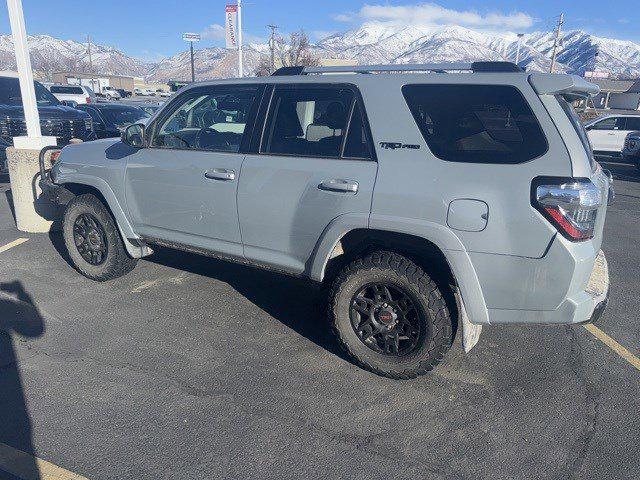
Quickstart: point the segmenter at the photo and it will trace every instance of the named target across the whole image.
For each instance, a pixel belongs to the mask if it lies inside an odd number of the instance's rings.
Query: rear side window
[[[403,93],[412,114],[433,154],[444,160],[457,162],[480,163],[516,164],[532,160],[546,153],[548,147],[546,139],[534,114],[518,89],[512,86],[466,85],[439,85],[408,85],[403,88]]]
[[[626,125],[625,129],[627,130],[636,131],[640,131],[640,117],[627,117]]]
[[[556,98],[563,110],[567,116],[580,139],[589,159],[592,168],[595,168],[595,160],[593,154],[593,148],[586,131],[579,117],[571,103],[561,95],[557,95]]]
[[[53,93],[62,94],[66,94],[83,95],[84,93],[83,89],[81,87],[67,86],[51,86],[49,90]]]
[[[271,154],[333,158],[347,157],[352,158],[371,158],[361,112],[353,89],[337,86],[297,86],[293,88],[276,88],[271,103],[262,144],[261,152]]]

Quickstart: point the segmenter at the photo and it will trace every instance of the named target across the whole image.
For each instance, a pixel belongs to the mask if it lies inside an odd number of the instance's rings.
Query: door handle
[[[226,181],[231,181],[235,179],[235,173],[233,170],[221,169],[212,169],[214,170],[204,172],[204,176],[208,179]]]
[[[354,181],[347,180],[341,179],[333,179],[324,181],[318,185],[318,188],[322,190],[336,192],[353,193],[357,193],[358,189],[358,183]]]

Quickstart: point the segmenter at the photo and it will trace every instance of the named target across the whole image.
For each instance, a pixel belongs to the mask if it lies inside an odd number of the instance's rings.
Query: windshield
[[[0,77],[0,104],[7,105],[21,106],[22,102],[19,82],[17,78]],[[50,93],[43,85],[38,82],[34,82],[36,99],[38,106],[52,106],[59,105],[60,103],[53,94]]]
[[[587,153],[592,169],[595,168],[595,160],[593,154],[593,149],[585,129],[572,104],[561,95],[557,95],[556,97],[561,106],[577,133]]]
[[[151,115],[140,109],[135,107],[129,108],[104,108],[100,112],[108,124],[115,125],[116,127],[120,127],[138,122],[143,119],[147,118]]]

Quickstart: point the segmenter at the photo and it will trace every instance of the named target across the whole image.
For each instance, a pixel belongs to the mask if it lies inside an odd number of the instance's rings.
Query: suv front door
[[[235,256],[242,257],[242,246],[237,214],[236,193],[243,156],[243,142],[249,138],[253,118],[263,88],[259,86],[235,86],[208,86],[187,90],[173,101],[164,113],[149,127],[147,147],[140,150],[128,160],[126,176],[126,195],[128,208],[136,231],[144,237],[201,248]]]
[[[238,208],[245,255],[247,259],[295,273],[303,272],[306,264],[323,232],[335,218],[348,214],[350,222],[361,228],[367,228],[377,167],[365,115],[357,89],[348,85],[314,84],[295,85],[276,85],[271,96],[261,139],[244,161],[238,192]]]

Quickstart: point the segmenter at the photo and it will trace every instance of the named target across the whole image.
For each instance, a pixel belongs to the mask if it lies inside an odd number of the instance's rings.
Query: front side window
[[[0,104],[5,105],[15,105],[22,106],[22,101],[19,81],[17,78],[5,77],[0,77]],[[60,103],[53,94],[46,89],[43,85],[36,81],[34,84],[36,101],[39,106],[50,106],[59,105]]]
[[[443,160],[459,162],[513,164],[525,162],[543,155],[547,150],[547,142],[535,115],[518,89],[512,86],[488,85],[406,85],[402,91],[412,114],[427,144],[434,155]]]
[[[592,125],[591,129],[594,130],[608,131],[615,130],[624,130],[624,117],[611,117],[600,121]]]
[[[257,87],[219,88],[214,87],[187,92],[182,96],[182,100],[169,116],[160,121],[151,140],[151,146],[168,148],[205,150],[237,153],[240,149],[247,121],[257,96]]]
[[[261,152],[272,154],[337,158],[341,156],[347,123],[355,97],[351,89],[338,86],[325,87],[299,86],[295,88],[276,88],[272,100],[263,138]]]
[[[144,119],[149,118],[150,115],[137,107],[122,107],[118,108],[104,108],[102,111],[102,115],[108,124],[121,128],[130,124],[137,123]]]

